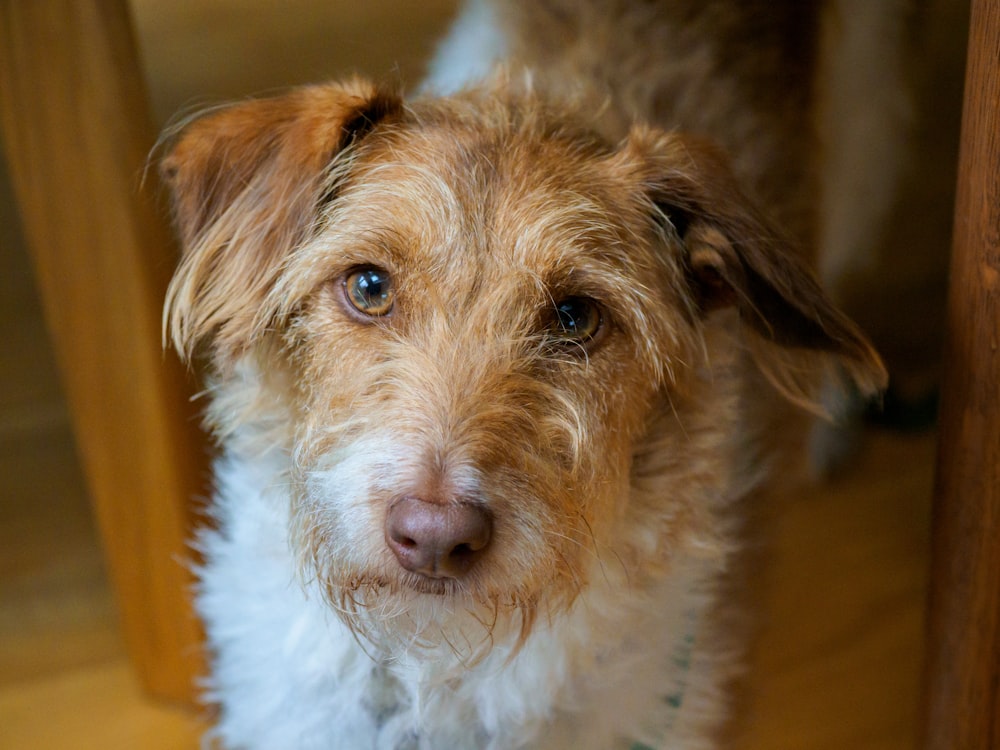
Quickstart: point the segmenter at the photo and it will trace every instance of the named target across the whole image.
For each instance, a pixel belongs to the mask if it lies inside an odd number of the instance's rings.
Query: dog
[[[219,706],[213,739],[224,747],[270,749],[715,748],[729,712],[725,690],[739,670],[739,639],[726,623],[723,589],[739,543],[741,505],[763,474],[754,444],[771,391],[816,412],[815,385],[825,376],[866,395],[885,387],[885,370],[867,338],[826,298],[801,251],[814,224],[808,119],[813,50],[795,34],[816,24],[805,3],[769,4],[763,26],[755,3],[545,1],[470,5],[444,45],[424,93],[405,101],[395,90],[359,79],[307,87],[209,112],[180,128],[162,162],[184,251],[166,302],[165,332],[182,356],[209,361],[207,422],[220,445],[211,526],[197,538],[203,561],[197,599],[213,658],[206,699]]]

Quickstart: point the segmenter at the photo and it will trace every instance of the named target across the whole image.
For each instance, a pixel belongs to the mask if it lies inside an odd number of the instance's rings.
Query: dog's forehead
[[[495,122],[465,118],[441,118],[431,123],[420,120],[397,127],[372,142],[359,159],[349,189],[345,192],[342,219],[384,237],[393,237],[407,244],[407,254],[428,254],[436,264],[459,252],[467,264],[471,254],[482,263],[512,264],[537,271],[598,262],[616,264],[635,261],[637,239],[651,229],[647,209],[640,192],[616,166],[613,148],[584,130],[534,123]]]

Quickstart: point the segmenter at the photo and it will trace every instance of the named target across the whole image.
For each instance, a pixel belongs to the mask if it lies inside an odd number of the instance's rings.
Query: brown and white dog
[[[185,252],[167,301],[167,329],[176,348],[189,357],[203,348],[212,361],[210,423],[222,446],[213,511],[218,524],[199,538],[205,558],[198,601],[214,656],[209,698],[221,706],[216,735],[226,748],[388,748],[712,748],[727,713],[724,689],[738,667],[738,650],[718,618],[720,586],[736,545],[740,502],[760,476],[752,443],[765,380],[794,402],[810,407],[817,377],[842,378],[863,394],[878,391],[886,378],[878,357],[853,324],[827,300],[796,249],[815,233],[812,112],[820,7],[798,2],[526,0],[492,6],[474,1],[446,43],[424,94],[410,100],[363,81],[314,86],[212,112],[182,128],[163,163]]]

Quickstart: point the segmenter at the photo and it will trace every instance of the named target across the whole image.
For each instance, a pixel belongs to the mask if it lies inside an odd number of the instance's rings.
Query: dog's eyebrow
[[[403,264],[411,255],[406,248],[414,243],[407,239],[403,233],[390,227],[371,227],[359,232],[351,231],[351,227],[345,227],[343,232],[339,232],[322,244],[325,248],[334,248],[338,266],[364,264],[373,264],[386,266],[389,271]]]

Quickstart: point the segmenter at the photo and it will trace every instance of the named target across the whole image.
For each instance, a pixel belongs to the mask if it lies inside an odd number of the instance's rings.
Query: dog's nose
[[[431,502],[415,496],[405,496],[395,502],[388,512],[385,527],[386,541],[402,568],[432,578],[458,578],[466,574],[474,565],[490,542],[492,525],[489,514],[481,506],[465,503],[443,503]]]

